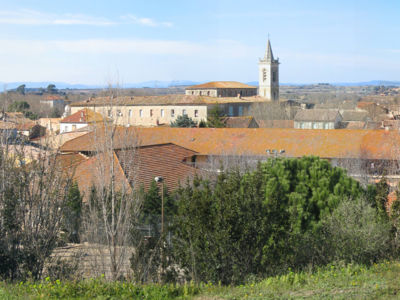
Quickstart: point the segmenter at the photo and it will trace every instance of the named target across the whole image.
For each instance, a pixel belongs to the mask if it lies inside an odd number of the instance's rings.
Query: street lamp
[[[163,235],[164,231],[164,190],[163,177],[159,176],[158,176],[153,179],[158,183],[161,183],[161,235]]]

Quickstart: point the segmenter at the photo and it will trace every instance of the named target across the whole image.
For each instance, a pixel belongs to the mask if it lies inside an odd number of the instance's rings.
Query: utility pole
[[[159,176],[158,176],[153,179],[158,183],[161,183],[161,235],[163,235],[164,231],[164,188],[163,177]]]

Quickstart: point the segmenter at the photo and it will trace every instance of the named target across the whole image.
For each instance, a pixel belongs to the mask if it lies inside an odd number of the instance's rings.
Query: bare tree
[[[133,251],[131,238],[133,225],[137,222],[142,204],[135,189],[136,159],[135,150],[139,143],[133,128],[116,127],[115,123],[120,115],[114,112],[113,117],[113,123],[106,122],[94,127],[93,136],[93,157],[91,158],[92,188],[87,204],[84,220],[84,238],[98,254],[96,264],[100,272],[105,272],[106,276],[114,280],[127,275],[129,268],[129,259]],[[118,96],[118,89],[110,89],[108,110],[112,112],[114,108],[114,101]],[[122,167],[120,161],[124,161]]]
[[[14,131],[2,130],[0,145],[0,234],[0,275],[12,279],[30,276],[36,279],[41,277],[45,262],[59,242],[63,224],[71,179],[70,173],[64,173],[62,167],[57,158],[57,153],[53,153],[27,145]]]

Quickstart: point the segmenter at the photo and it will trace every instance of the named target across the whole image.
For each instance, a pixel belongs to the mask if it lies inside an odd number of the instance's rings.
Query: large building
[[[199,95],[215,97],[242,97],[257,96],[257,87],[247,85],[243,83],[232,81],[215,81],[188,87],[185,90],[186,95]]]
[[[209,113],[214,107],[218,105],[224,115],[231,117],[245,116],[249,114],[250,106],[256,102],[264,102],[265,99],[258,97],[219,97],[187,95],[165,95],[161,96],[120,97],[113,98],[107,97],[94,98],[83,102],[70,104],[70,108],[72,115],[85,107],[112,120],[114,124],[126,126],[143,126],[147,127],[167,125],[176,120],[178,116],[186,115],[198,123],[202,120],[206,121]]]
[[[271,101],[279,101],[279,59],[274,59],[271,44],[269,39],[268,41],[267,48],[265,54],[263,58],[259,60],[259,88],[258,95],[267,99]]]

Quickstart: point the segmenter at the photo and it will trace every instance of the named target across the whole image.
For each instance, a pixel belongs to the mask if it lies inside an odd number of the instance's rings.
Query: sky
[[[375,80],[400,80],[400,0],[375,1],[363,0],[332,1],[294,0],[158,0],[106,0],[60,0],[56,1],[28,0],[0,1],[0,82],[34,82],[47,81],[99,85],[110,83],[122,85],[153,80],[165,81],[182,80],[198,81],[231,80],[245,82],[258,81],[258,59],[263,56],[269,35],[274,55],[280,59],[280,81],[288,83],[339,82],[353,82]]]

